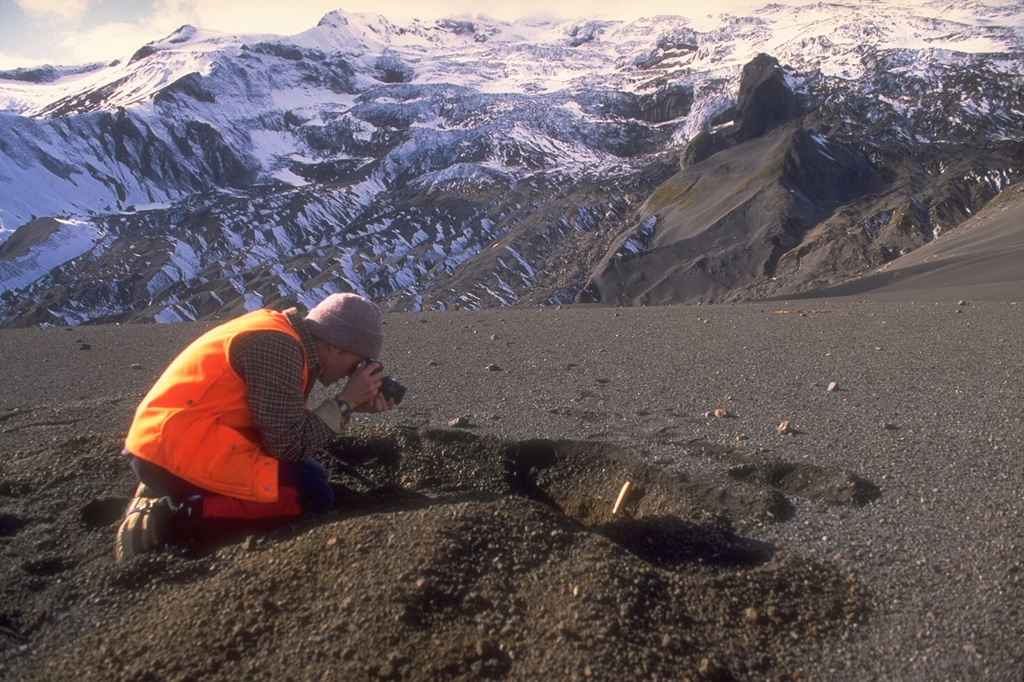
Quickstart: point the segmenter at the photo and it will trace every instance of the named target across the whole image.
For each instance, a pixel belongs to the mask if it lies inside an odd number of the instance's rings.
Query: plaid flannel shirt
[[[274,331],[255,331],[238,336],[232,342],[228,352],[230,364],[246,384],[250,410],[262,444],[270,456],[283,461],[298,461],[311,456],[323,448],[334,434],[323,420],[306,408],[309,394],[322,369],[311,336],[304,320],[294,307],[284,312],[288,321],[298,333],[302,342],[301,346],[290,336]],[[305,358],[309,359],[310,379],[309,386],[303,391],[303,367]]]

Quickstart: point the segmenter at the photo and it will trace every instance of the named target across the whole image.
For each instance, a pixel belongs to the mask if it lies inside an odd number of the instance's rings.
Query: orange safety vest
[[[281,332],[302,341],[283,313],[269,310],[258,310],[216,327],[195,340],[167,368],[137,408],[125,445],[128,451],[206,490],[235,498],[259,502],[276,502],[278,498],[278,461],[267,454],[260,442],[248,403],[246,386],[229,361],[228,350],[233,339],[241,334],[266,330]],[[303,391],[309,387],[309,361],[306,357],[303,373]]]

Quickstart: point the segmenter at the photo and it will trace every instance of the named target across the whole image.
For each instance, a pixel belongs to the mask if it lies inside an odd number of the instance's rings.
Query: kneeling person
[[[383,341],[381,312],[373,302],[355,294],[333,294],[302,317],[295,308],[283,312],[261,309],[223,324],[200,336],[169,365],[138,407],[125,443],[125,452],[140,483],[117,534],[116,554],[118,561],[161,545],[169,527],[177,522],[200,524],[205,520],[287,520],[308,513],[325,513],[333,508],[333,494],[324,468],[311,457],[325,446],[334,434],[346,428],[351,411],[380,412],[394,407],[379,391],[383,374],[375,362]],[[315,380],[326,386],[348,376],[342,392],[310,411],[307,404]]]

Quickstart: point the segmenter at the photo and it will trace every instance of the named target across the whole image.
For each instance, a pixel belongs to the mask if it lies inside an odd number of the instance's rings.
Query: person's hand
[[[384,401],[379,391],[384,374],[380,369],[379,363],[373,362],[367,362],[350,376],[338,398],[346,402],[355,411],[373,412],[382,411],[390,408],[372,409]]]
[[[385,400],[384,396],[378,392],[370,401],[359,406],[356,410],[361,412],[376,413],[390,410],[394,407],[394,403],[393,399]]]

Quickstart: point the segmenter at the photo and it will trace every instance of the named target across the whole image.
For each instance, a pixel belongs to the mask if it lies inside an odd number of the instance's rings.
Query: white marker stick
[[[629,490],[631,485],[629,481],[624,483],[624,484],[613,507],[612,512],[613,516],[617,513],[625,498]]]

